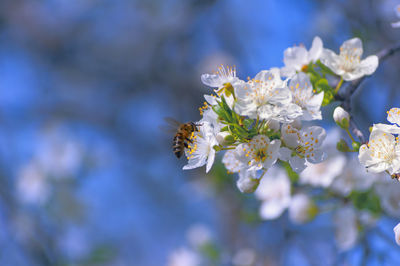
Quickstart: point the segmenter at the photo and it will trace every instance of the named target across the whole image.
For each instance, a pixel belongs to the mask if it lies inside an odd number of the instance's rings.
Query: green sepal
[[[325,74],[327,74],[335,76],[337,75],[329,68],[323,64],[322,63],[320,60],[317,60],[316,63],[320,68],[322,73]]]
[[[224,139],[224,140],[228,146],[229,145],[235,143],[236,139],[235,140],[234,136],[230,135],[227,135]]]
[[[224,132],[229,131],[229,127],[228,126],[224,126],[226,127],[221,128],[220,132]]]

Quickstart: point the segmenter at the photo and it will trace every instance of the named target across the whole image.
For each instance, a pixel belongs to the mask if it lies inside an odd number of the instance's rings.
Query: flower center
[[[254,158],[256,162],[264,162],[267,157],[266,148],[264,148],[257,150],[255,153],[255,154]]]
[[[194,132],[192,132],[190,138],[190,140],[194,143],[192,143],[188,145],[188,149],[189,149],[187,158],[188,160],[194,157],[193,153],[195,153],[196,152],[198,148],[197,139],[198,135],[195,135]]]
[[[368,147],[370,148],[371,152],[371,156],[380,160],[385,161],[391,163],[395,158],[396,157],[395,148],[394,144],[391,141],[389,137],[385,132],[382,137],[377,139],[378,140],[371,140],[369,144],[368,142]]]
[[[354,70],[356,66],[360,63],[360,55],[358,49],[354,48],[349,50],[345,50],[342,48],[340,48],[340,52],[341,66],[340,64],[341,69],[347,72],[350,72]]]

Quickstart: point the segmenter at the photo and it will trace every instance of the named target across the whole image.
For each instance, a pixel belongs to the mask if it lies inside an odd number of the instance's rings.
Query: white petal
[[[393,230],[395,234],[395,240],[398,245],[400,245],[400,223],[396,225]]]
[[[338,75],[341,75],[345,72],[340,68],[339,57],[339,56],[332,51],[328,49],[323,49],[320,60],[321,62],[335,73]]]
[[[256,75],[254,79],[257,80],[271,82],[275,82],[276,86],[278,86],[283,83],[280,76],[280,72],[279,68],[272,68],[269,70],[265,70],[261,71]]]
[[[263,166],[266,169],[270,168],[276,161],[278,157],[279,153],[279,150],[281,145],[281,141],[279,140],[274,140],[270,142],[267,152],[270,157],[264,161]]]
[[[373,131],[375,130],[379,130],[387,133],[394,134],[400,134],[400,127],[399,127],[395,125],[390,125],[384,124],[378,123],[380,124],[374,124],[373,127]]]
[[[224,86],[222,85],[221,79],[219,75],[211,74],[205,74],[201,75],[201,80],[203,83],[204,84],[210,87],[216,88]]]
[[[285,77],[289,77],[289,78],[295,75],[296,73],[296,69],[290,66],[285,66],[280,69],[280,72],[281,76]]]
[[[313,154],[314,154],[314,156],[310,156],[309,159],[307,156],[307,161],[312,163],[314,164],[319,163],[325,160],[326,158],[326,153],[320,150],[315,150]]]
[[[306,160],[297,156],[294,156],[290,158],[289,162],[292,169],[297,173],[299,173],[303,171],[306,167]]]
[[[236,184],[239,190],[243,193],[253,193],[257,188],[259,184],[259,179],[256,179],[256,171],[243,171],[239,173],[239,178]]]
[[[289,149],[285,147],[281,147],[279,151],[279,153],[278,158],[283,161],[287,161],[291,158],[291,154],[293,152]]]
[[[315,37],[314,37],[311,48],[310,49],[308,55],[308,61],[317,61],[320,57],[322,53],[323,49],[323,44],[321,39],[317,36]]]
[[[279,217],[283,212],[286,208],[287,207],[282,205],[278,202],[271,201],[269,202],[263,202],[260,208],[260,216],[264,219],[268,220],[271,219],[275,219]]]
[[[209,105],[216,105],[217,103],[216,97],[215,97],[211,95],[204,95],[205,100],[206,100]]]
[[[357,79],[365,75],[370,75],[375,72],[378,66],[379,62],[378,56],[372,55],[366,58],[360,62],[352,72],[347,72],[342,75],[343,79],[347,81],[349,81]]]
[[[307,64],[308,54],[307,50],[303,47],[301,46],[299,47],[293,47],[287,48],[284,52],[284,62],[285,66],[289,66],[294,68],[299,71],[305,63],[306,64]]]
[[[396,22],[391,24],[393,28],[399,28],[400,26],[400,21]]]
[[[389,122],[394,123],[398,125],[400,125],[400,108],[392,108],[387,112],[388,114],[387,119]]]
[[[286,146],[287,146],[290,148],[296,148],[299,144],[300,136],[298,130],[293,127],[294,126],[288,125],[283,125],[281,131],[282,135],[282,139]]]
[[[207,160],[206,169],[206,173],[208,173],[212,166],[214,162],[215,156],[215,151],[212,147],[211,149],[212,149],[209,154]]]
[[[359,38],[355,37],[357,38],[353,38],[346,41],[341,45],[341,51],[345,52],[349,52],[352,54],[361,56],[363,52],[362,42]]]
[[[200,167],[206,164],[206,157],[202,156],[197,156],[199,157],[194,157],[188,161],[188,164],[182,167],[183,170],[188,170]]]

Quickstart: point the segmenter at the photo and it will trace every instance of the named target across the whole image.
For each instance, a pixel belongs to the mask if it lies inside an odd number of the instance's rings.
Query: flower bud
[[[349,146],[348,145],[345,140],[341,139],[338,143],[337,141],[336,147],[338,151],[343,152],[349,152],[350,150]]]
[[[362,143],[354,141],[353,143],[352,141],[352,146],[354,151],[358,152],[360,148],[361,144]]]
[[[252,177],[251,175],[245,174],[244,175],[240,174],[239,173],[239,178],[236,184],[239,190],[243,193],[253,193],[257,188],[259,184],[260,180]]]
[[[223,146],[224,146],[228,145],[232,143],[233,142],[229,141],[230,139],[229,137],[233,138],[232,137],[229,132],[225,131],[223,131],[219,132],[216,136],[216,138],[219,144]]]
[[[396,225],[393,230],[394,230],[395,236],[395,240],[398,245],[400,245],[400,223]]]
[[[289,217],[293,223],[300,224],[307,222],[311,220],[315,217],[318,212],[318,209],[314,202],[310,199],[310,197],[305,194],[298,194],[294,195],[291,201],[289,208]]]
[[[333,115],[334,120],[340,127],[344,129],[348,129],[349,127],[350,116],[348,112],[343,109],[343,108],[339,106],[335,108]]]

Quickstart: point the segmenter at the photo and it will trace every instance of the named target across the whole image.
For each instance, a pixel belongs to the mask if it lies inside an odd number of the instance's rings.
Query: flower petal
[[[223,86],[221,79],[219,75],[211,74],[205,74],[201,75],[201,81],[206,85],[213,88],[217,88]]]
[[[357,37],[348,40],[343,43],[340,48],[341,52],[348,52],[352,54],[352,55],[356,55],[361,56],[363,52],[362,41],[358,38]]]
[[[327,49],[323,49],[323,51],[321,55],[320,60],[323,64],[333,71],[334,73],[338,75],[342,75],[344,72],[345,71],[341,69],[340,66],[339,56],[336,54],[331,50]]]
[[[313,39],[312,45],[308,53],[308,61],[315,61],[319,59],[322,53],[323,49],[323,44],[321,39],[317,36]]]

